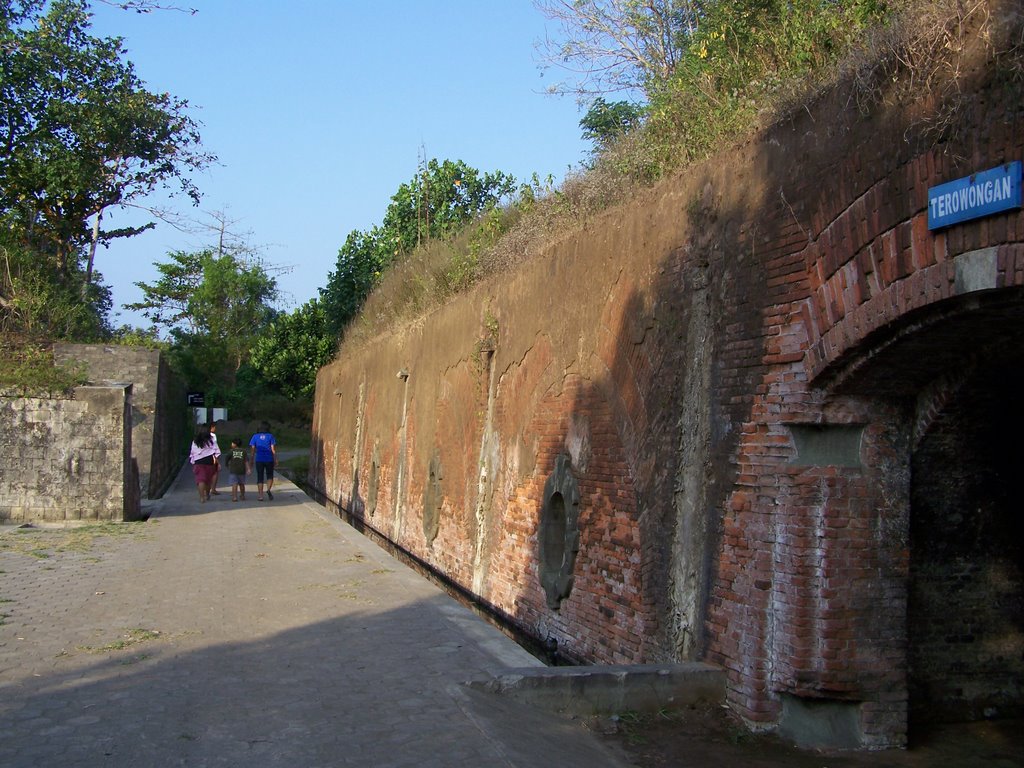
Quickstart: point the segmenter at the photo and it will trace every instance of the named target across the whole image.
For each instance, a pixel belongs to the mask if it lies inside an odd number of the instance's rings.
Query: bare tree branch
[[[574,93],[582,100],[600,94],[645,88],[653,81],[662,81],[670,78],[678,64],[687,39],[696,31],[697,17],[693,0],[535,0],[535,7],[550,21],[559,25],[559,37],[547,36],[536,45],[544,69],[556,67],[572,74],[571,78],[548,87],[548,92],[563,94]]]
[[[190,15],[195,15],[199,10],[195,8],[188,8],[162,3],[155,0],[97,0],[101,3],[113,7],[131,11],[141,14],[146,14],[161,10],[167,10],[186,13]]]

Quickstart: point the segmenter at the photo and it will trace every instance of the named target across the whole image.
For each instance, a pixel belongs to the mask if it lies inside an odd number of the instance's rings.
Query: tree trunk
[[[99,232],[103,213],[103,208],[96,213],[93,225],[87,265],[85,281],[82,288],[82,294],[84,298],[92,281],[94,262],[97,249]]]

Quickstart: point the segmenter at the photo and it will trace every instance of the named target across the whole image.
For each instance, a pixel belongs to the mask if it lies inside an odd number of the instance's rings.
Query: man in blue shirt
[[[249,444],[252,449],[252,459],[256,469],[258,493],[258,500],[263,501],[264,479],[266,477],[267,493],[268,499],[273,500],[272,488],[274,481],[274,468],[276,464],[276,440],[270,432],[270,424],[265,421],[260,424],[259,431],[252,436]]]

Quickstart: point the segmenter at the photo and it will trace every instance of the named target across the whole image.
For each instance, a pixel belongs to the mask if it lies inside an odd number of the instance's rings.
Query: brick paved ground
[[[274,501],[233,503],[228,492],[200,505],[186,471],[164,499],[154,504],[151,521],[95,531],[6,531],[0,534],[0,761],[3,766],[383,766],[619,766],[626,762],[575,722],[539,714],[459,685],[465,680],[536,662],[501,634],[312,502],[286,480],[279,483]]]

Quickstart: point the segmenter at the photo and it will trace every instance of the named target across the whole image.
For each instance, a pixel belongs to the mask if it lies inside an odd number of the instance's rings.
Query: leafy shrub
[[[25,338],[85,341],[97,341],[106,338],[110,332],[106,319],[111,306],[110,289],[100,283],[101,276],[94,272],[94,282],[86,286],[80,273],[73,270],[67,277],[57,273],[37,254],[19,247],[7,247],[0,245],[0,330],[7,334]]]

